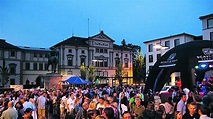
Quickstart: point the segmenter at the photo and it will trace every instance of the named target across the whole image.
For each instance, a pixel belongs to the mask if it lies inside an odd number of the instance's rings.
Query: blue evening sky
[[[115,41],[116,44],[121,44],[122,39],[125,39],[127,43],[131,43],[142,47],[144,54],[145,52],[145,46],[142,42],[163,37],[177,34],[185,32],[197,36],[202,34],[201,22],[198,17],[212,13],[213,13],[213,0],[0,0],[0,39],[4,39],[11,44],[19,46],[42,47],[49,47],[63,40],[72,36],[72,35],[82,37],[88,37],[88,18],[89,20],[89,37],[98,34],[101,30]]]

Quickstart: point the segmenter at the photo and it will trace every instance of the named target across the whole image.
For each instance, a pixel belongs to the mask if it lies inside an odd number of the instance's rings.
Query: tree
[[[3,87],[5,87],[3,86],[9,82],[9,77],[10,75],[9,70],[6,66],[5,63],[5,59],[3,57],[3,66],[0,66],[0,73],[1,79],[0,80]]]
[[[96,76],[95,71],[96,73],[96,69],[91,63],[88,68],[88,78],[90,82],[94,82]]]
[[[140,51],[136,56],[135,62],[133,64],[133,78],[135,82],[135,83],[139,83],[140,85],[140,82],[145,80],[146,72],[145,58],[146,57],[142,56],[142,52]]]
[[[82,79],[86,79],[86,70],[84,62],[83,62],[80,67],[80,74]]]
[[[126,45],[127,47],[126,42],[124,38],[121,42],[122,46],[126,47]]]
[[[122,63],[120,63],[116,65],[116,68],[115,77],[119,82],[120,88],[122,88],[123,74],[123,68]]]

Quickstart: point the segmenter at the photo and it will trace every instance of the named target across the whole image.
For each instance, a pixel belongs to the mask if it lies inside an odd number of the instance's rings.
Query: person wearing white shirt
[[[182,93],[184,94],[181,94],[181,99],[178,103],[177,106],[177,110],[176,111],[182,112],[181,113],[183,116],[186,112],[186,103],[185,105],[186,99],[186,94]]]
[[[38,119],[44,119],[45,117],[45,105],[47,101],[45,97],[44,98],[45,93],[44,95],[42,91],[40,94],[40,95],[37,100],[38,116]]]

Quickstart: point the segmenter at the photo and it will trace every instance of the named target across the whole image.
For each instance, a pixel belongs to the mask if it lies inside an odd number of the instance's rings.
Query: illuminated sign
[[[177,59],[176,58],[176,53],[172,53],[167,59],[166,61],[162,61],[160,62],[160,66],[158,67],[166,67],[175,66],[177,61],[179,60]]]
[[[198,62],[213,62],[213,49],[211,48],[203,48],[202,51],[204,55],[201,55],[197,56]]]

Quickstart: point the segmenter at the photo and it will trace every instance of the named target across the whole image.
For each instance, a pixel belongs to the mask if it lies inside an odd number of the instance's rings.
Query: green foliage
[[[88,68],[88,78],[90,82],[94,82],[95,80],[96,75],[95,71],[96,73],[96,69],[91,63]]]
[[[126,42],[124,38],[121,43],[122,45],[123,46],[131,50],[132,54],[133,62],[135,62],[137,54],[141,52],[141,47],[137,45],[134,45],[130,43],[126,44]]]
[[[9,82],[9,77],[10,75],[9,70],[6,66],[5,63],[5,59],[3,59],[3,66],[0,66],[0,77],[1,75],[0,81],[3,87],[5,87],[3,86]]]
[[[123,75],[123,67],[121,63],[117,64],[116,67],[115,77],[119,82],[119,84],[122,88],[122,83],[123,77],[122,79]]]
[[[80,67],[80,74],[82,79],[86,79],[86,68],[84,63],[82,63]]]
[[[142,52],[141,51],[136,55],[135,62],[133,64],[133,76],[135,83],[140,83],[140,82],[145,80],[146,71],[145,58],[146,57],[142,56]]]

